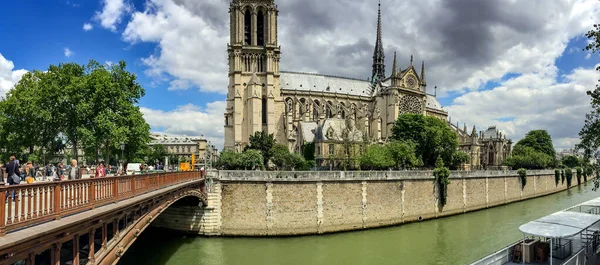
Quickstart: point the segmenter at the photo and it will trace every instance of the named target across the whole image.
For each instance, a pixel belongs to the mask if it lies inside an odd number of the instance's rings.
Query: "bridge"
[[[206,205],[205,175],[199,171],[188,171],[137,175],[27,184],[0,187],[0,200],[0,265],[9,264],[27,265],[44,264],[116,264],[121,256],[144,230],[158,215],[175,202],[189,200],[198,205]]]

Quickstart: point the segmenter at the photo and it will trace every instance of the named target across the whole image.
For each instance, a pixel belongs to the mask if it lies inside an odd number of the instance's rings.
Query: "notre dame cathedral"
[[[399,67],[395,52],[391,74],[386,76],[382,38],[381,6],[378,11],[376,40],[374,49],[371,79],[367,80],[310,73],[280,71],[281,47],[278,42],[278,9],[273,0],[233,0],[230,4],[230,42],[227,47],[229,68],[229,80],[224,130],[225,148],[240,151],[248,144],[249,136],[258,131],[265,131],[274,135],[277,142],[288,146],[290,151],[301,152],[306,143],[315,143],[315,161],[322,166],[332,163],[332,158],[344,142],[363,143],[385,143],[391,135],[392,125],[399,115],[410,113],[433,116],[446,121],[459,136],[460,148],[470,155],[470,161],[464,169],[499,168],[511,151],[512,142],[499,132],[494,126],[483,132],[478,133],[474,126],[471,132],[448,121],[448,114],[437,100],[435,94],[428,94],[424,61],[420,66],[420,71],[414,68],[412,55],[407,67]]]

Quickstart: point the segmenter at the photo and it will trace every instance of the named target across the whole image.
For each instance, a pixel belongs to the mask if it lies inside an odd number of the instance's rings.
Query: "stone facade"
[[[358,79],[318,74],[280,71],[279,66],[281,48],[278,43],[277,34],[278,9],[273,0],[232,0],[230,6],[230,41],[228,45],[229,79],[224,134],[224,148],[240,151],[248,144],[249,136],[258,131],[266,131],[274,136],[278,143],[286,144],[291,151],[302,152],[305,144],[316,143],[315,154],[317,165],[326,166],[336,159],[328,150],[331,145],[337,146],[347,142],[360,143],[383,143],[390,137],[393,123],[401,115],[407,113],[421,114],[447,120],[448,115],[436,98],[436,93],[428,95],[424,61],[419,71],[414,67],[412,55],[408,66],[400,67],[395,53],[392,73],[387,77],[385,70],[380,7],[377,22],[377,37],[374,48],[372,79]],[[474,148],[468,152],[474,156],[468,168],[478,168],[482,161],[487,163],[487,152],[484,160],[479,159],[479,151],[489,146],[479,142],[471,143],[471,139],[462,139],[462,149]],[[501,160],[491,160],[495,166]]]
[[[565,190],[567,184],[555,184],[554,172],[550,170],[528,171],[528,182],[522,190],[520,179],[515,171],[453,171],[448,186],[447,202],[445,206],[439,205],[438,188],[430,171],[344,172],[295,172],[219,171],[209,172],[209,207],[190,209],[186,208],[168,209],[161,215],[160,220],[170,220],[159,225],[189,232],[210,235],[253,236],[271,236],[317,234],[395,225],[473,211],[545,195]]]
[[[161,134],[155,134],[150,135],[151,140],[149,146],[161,145],[165,147],[167,153],[176,155],[181,158],[185,157],[190,162],[192,154],[196,154],[196,160],[198,165],[205,165],[206,159],[210,159],[214,164],[218,159],[218,152],[215,146],[210,143],[204,136],[177,136]]]

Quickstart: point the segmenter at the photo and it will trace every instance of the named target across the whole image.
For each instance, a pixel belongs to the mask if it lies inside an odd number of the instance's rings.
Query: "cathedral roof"
[[[306,142],[313,142],[315,138],[315,133],[317,133],[318,129],[318,124],[315,122],[310,122],[300,121],[299,124],[299,128],[302,135],[303,140]]]
[[[429,108],[437,110],[443,110],[443,108],[439,102],[435,97],[431,95],[427,95],[426,107]]]
[[[280,83],[281,89],[289,90],[308,91],[315,92],[334,93],[347,95],[370,97],[372,89],[369,81],[357,79],[309,73],[289,72],[282,72],[280,74]]]
[[[496,127],[497,126],[491,126],[483,133],[483,137],[484,139],[493,138],[493,139],[498,138],[498,134],[499,132]]]

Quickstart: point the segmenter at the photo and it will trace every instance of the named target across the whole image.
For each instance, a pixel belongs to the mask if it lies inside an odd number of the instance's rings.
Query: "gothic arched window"
[[[319,119],[320,106],[320,102],[318,100],[314,100],[313,109],[313,121],[318,121]]]
[[[299,100],[300,104],[299,113],[300,117],[303,117],[306,112],[308,111],[306,102],[305,98],[302,98]]]
[[[244,41],[246,45],[251,45],[252,41],[252,36],[251,34],[252,30],[251,26],[252,22],[252,16],[250,10],[251,9],[246,9],[244,16]]]
[[[332,106],[332,102],[331,101],[327,101],[326,104],[326,118],[331,118],[333,117],[333,113],[331,107]]]
[[[345,104],[342,102],[338,103],[341,105],[339,105],[340,113],[340,117],[343,119],[345,119],[346,115],[345,108]]]
[[[259,46],[263,46],[265,41],[263,40],[265,40],[264,35],[265,37],[265,20],[266,18],[262,10],[259,10],[257,14],[257,45]]]

